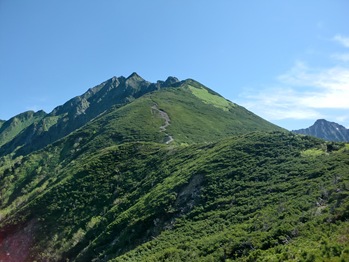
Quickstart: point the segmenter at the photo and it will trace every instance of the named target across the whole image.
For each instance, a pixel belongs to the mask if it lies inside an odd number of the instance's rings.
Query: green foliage
[[[315,149],[309,149],[302,152],[301,151],[302,156],[307,157],[317,157],[323,154],[325,154],[325,152],[323,150],[314,148]]]
[[[54,135],[50,144],[45,140],[39,147],[27,148],[31,154],[19,155],[20,150],[3,155],[0,160],[0,255],[12,246],[7,244],[19,236],[27,236],[26,241],[18,240],[16,250],[28,250],[28,260],[47,261],[310,261],[347,261],[349,257],[349,144],[328,142],[311,137],[295,135],[271,124],[243,108],[227,101],[211,90],[192,80],[187,80],[154,92],[156,85],[147,90],[135,85],[135,75],[129,86],[124,85],[123,103],[94,111],[102,113],[92,120],[79,128],[83,121],[73,125],[71,116],[82,117],[89,109],[87,100],[97,107],[99,99],[113,99],[100,96],[100,91],[110,87],[105,83],[62,106],[40,121],[40,130],[48,136],[54,131],[61,132]],[[36,130],[35,122],[30,129],[23,127],[29,123],[20,126],[22,136]],[[169,125],[163,130],[166,121],[161,111],[169,116]],[[175,139],[169,144],[165,143],[169,135]],[[133,97],[140,90],[139,98]],[[48,145],[39,151],[42,145]]]
[[[167,130],[169,134],[173,135],[176,144],[192,144],[193,142],[206,143],[218,140],[226,137],[230,135],[243,134],[248,132],[262,130],[266,131],[281,130],[280,128],[273,125],[241,107],[237,106],[231,106],[228,112],[215,105],[215,97],[220,101],[220,97],[216,95],[212,95],[208,93],[213,102],[209,103],[203,101],[193,94],[185,83],[182,89],[167,89],[162,92],[158,92],[151,95],[152,100],[163,110],[168,113],[171,123]]]
[[[45,116],[45,112],[41,111],[40,111],[36,113],[32,111],[27,111],[16,116],[7,121],[0,121],[0,147],[5,144],[9,142],[19,134],[20,132],[34,123],[36,123]]]
[[[64,145],[58,144],[21,160],[14,170],[3,176],[4,181],[14,175],[10,189],[4,191],[2,225],[20,225],[25,221],[38,221],[41,229],[35,233],[37,241],[30,252],[39,259],[88,261],[95,259],[119,261],[277,261],[295,260],[316,261],[323,257],[345,261],[348,256],[349,179],[348,175],[349,155],[342,144],[337,144],[337,151],[312,157],[304,157],[304,152],[312,152],[323,147],[324,142],[313,138],[281,132],[267,133],[256,132],[203,145],[169,147],[163,144],[140,142],[125,143],[96,151],[92,154],[80,154],[72,158],[62,159],[59,153],[67,150]]]
[[[234,107],[234,104],[232,103],[220,96],[209,93],[209,91],[208,90],[201,87],[197,88],[188,85],[188,87],[193,94],[199,98],[205,103],[211,104],[215,106],[216,107],[220,108],[225,111],[227,111],[231,108]]]

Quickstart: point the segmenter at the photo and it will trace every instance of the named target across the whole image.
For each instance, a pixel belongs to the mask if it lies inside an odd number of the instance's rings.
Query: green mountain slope
[[[349,259],[349,144],[335,143],[287,132],[222,97],[210,89],[191,79],[180,81],[172,77],[156,83],[149,83],[133,73],[129,78],[114,78],[69,101],[41,119],[36,119],[1,147],[0,174],[0,261],[256,261],[345,261]]]
[[[188,87],[188,83],[184,82],[180,87],[174,88],[168,88],[147,94],[136,100],[120,108],[114,108],[86,125],[82,129],[78,130],[68,137],[68,141],[65,146],[68,152],[73,152],[77,155],[87,151],[91,153],[97,149],[106,147],[112,144],[119,144],[124,142],[139,141],[144,141],[162,143],[168,143],[171,136],[171,145],[176,145],[197,143],[214,141],[225,137],[228,135],[241,134],[257,130],[282,130],[241,107],[235,104],[229,103],[229,110],[223,110],[212,105],[203,102],[194,95]],[[166,121],[162,114],[166,114],[168,121],[166,128],[160,128],[166,126]],[[213,97],[219,97],[216,95],[210,95]]]
[[[18,135],[19,135],[21,131],[22,131],[34,123],[38,122],[43,118],[45,117],[46,113],[43,111],[33,112],[35,111],[28,111],[13,117],[7,121],[0,121],[0,147],[10,141]]]
[[[99,134],[103,136],[103,141],[120,142],[137,140],[161,142],[175,136],[175,143],[208,142],[232,134],[238,134],[258,130],[281,130],[280,128],[260,118],[242,107],[232,103],[194,80],[179,81],[171,76],[165,81],[159,81],[155,83],[149,83],[134,73],[127,78],[122,77],[113,78],[90,90],[83,95],[69,101],[41,119],[39,123],[34,123],[25,129],[12,140],[0,148],[0,156],[16,153],[16,156],[25,155],[42,148],[62,138],[83,126],[84,137],[90,140],[93,134]],[[170,121],[163,132],[159,133],[161,125],[165,121],[163,113]],[[85,123],[91,126],[89,122],[98,116],[99,120],[94,122],[93,127],[84,127]]]
[[[41,121],[30,126],[24,129],[22,133],[17,135],[15,139],[4,145],[0,149],[0,156],[4,156],[15,152],[16,150],[17,155],[25,155],[42,148],[54,142],[67,135],[86,124],[94,118],[112,107],[120,107],[149,92],[176,85],[179,83],[178,78],[170,77],[165,81],[159,81],[156,83],[151,83],[143,79],[135,73],[127,77],[114,77],[90,89],[85,93],[70,100],[63,105],[56,108],[50,113],[45,116]]]
[[[78,261],[89,261],[93,259],[123,261],[193,261],[213,261],[233,259],[244,261],[260,258],[265,260],[319,258],[323,256],[348,258],[348,231],[343,229],[348,228],[349,189],[349,146],[342,144],[326,144],[320,140],[284,133],[253,133],[204,145],[170,147],[154,143],[134,142],[102,149],[94,154],[84,155],[59,168],[59,159],[54,154],[39,152],[18,164],[13,173],[21,178],[15,186],[21,193],[8,196],[14,200],[6,202],[2,210],[2,235],[6,237],[8,243],[16,240],[17,235],[25,235],[25,230],[30,231],[22,254],[40,260],[60,261],[66,258]],[[47,172],[56,166],[56,174]]]

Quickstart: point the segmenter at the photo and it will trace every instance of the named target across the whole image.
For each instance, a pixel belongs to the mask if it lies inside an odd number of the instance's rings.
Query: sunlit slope
[[[38,112],[41,117],[18,125],[9,133],[5,129],[6,123],[0,128],[5,130],[0,132],[0,156],[13,155],[17,156],[26,155],[57,141],[88,124],[97,117],[106,117],[98,122],[94,132],[100,133],[98,124],[108,125],[118,137],[111,138],[114,140],[125,141],[136,139],[159,142],[163,141],[174,144],[200,142],[208,142],[226,135],[239,134],[259,130],[280,130],[280,128],[260,118],[244,108],[230,102],[216,93],[193,80],[180,81],[174,77],[170,77],[165,81],[160,81],[151,84],[134,73],[127,78],[123,77],[114,77],[89,90],[82,95],[78,96],[55,108],[51,113],[42,115]],[[163,134],[153,131],[161,127]],[[159,126],[154,125],[154,121],[161,124]]]
[[[259,117],[246,109],[227,100],[194,80],[188,80],[184,82],[179,90],[173,89],[167,90],[168,92],[160,92],[151,98],[162,109],[167,112],[171,120],[171,124],[168,128],[168,132],[174,134],[174,138],[179,143],[208,142],[225,137],[228,135],[233,135],[247,133],[253,131],[263,131],[282,130],[282,129]]]
[[[73,132],[84,125],[113,107],[121,107],[149,92],[170,86],[179,82],[178,79],[169,77],[166,81],[159,81],[156,83],[151,83],[145,80],[135,73],[127,77],[114,77],[90,89],[83,94],[75,97],[71,99],[62,105],[58,106],[51,112],[45,115],[41,120],[31,124],[22,128],[21,132],[17,132],[15,137],[11,140],[7,140],[0,148],[0,156],[10,155],[26,155],[34,151],[39,150]]]
[[[328,257],[347,259],[348,243],[342,240],[348,237],[349,181],[349,147],[344,144],[327,144],[320,140],[283,132],[256,132],[224,139],[213,143],[173,147],[162,143],[146,142],[129,142],[83,154],[66,163],[60,156],[64,150],[59,147],[31,155],[16,165],[12,174],[21,178],[14,186],[17,193],[10,194],[1,212],[1,233],[8,241],[29,231],[27,246],[22,246],[20,250],[38,260],[62,261],[68,258],[73,261],[109,260],[120,261],[180,261],[259,260],[285,260]],[[12,173],[6,173],[2,179],[7,179]],[[0,248],[0,253],[5,251],[3,244]]]
[[[208,99],[204,101],[194,93],[193,95],[193,89],[199,92],[207,92],[206,88],[193,81],[185,81],[180,87],[164,89],[147,94],[120,108],[113,108],[75,132],[64,140],[68,140],[71,147],[67,146],[71,152],[81,152],[94,150],[115,144],[134,141],[144,141],[175,145],[199,143],[203,142],[208,143],[231,135],[242,134],[254,131],[263,131],[282,130],[282,129],[266,121],[243,108],[215,94],[209,94],[207,98],[212,99],[212,104],[207,102]],[[223,101],[227,106],[223,109],[215,104],[217,99]],[[191,87],[194,83],[197,87]]]

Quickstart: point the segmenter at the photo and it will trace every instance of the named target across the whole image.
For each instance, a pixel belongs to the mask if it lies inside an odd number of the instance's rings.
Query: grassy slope
[[[264,260],[271,261],[298,259],[311,261],[319,257],[348,258],[348,229],[349,187],[349,149],[340,144],[328,145],[319,140],[283,133],[253,133],[204,145],[170,147],[153,143],[134,142],[103,149],[92,155],[83,155],[56,170],[56,174],[47,173],[60,161],[56,154],[41,152],[31,156],[16,168],[16,174],[32,174],[31,181],[25,181],[28,186],[40,177],[42,181],[36,185],[37,195],[31,193],[22,196],[22,204],[10,205],[8,218],[2,221],[2,225],[21,225],[22,221],[37,221],[40,226],[32,253],[39,259],[47,258],[52,259],[74,258],[78,261],[89,261],[96,257],[118,261],[213,261],[235,259],[246,261]]]
[[[182,88],[168,88],[160,91],[147,94],[136,100],[120,108],[113,108],[104,114],[89,123],[69,136],[58,142],[54,145],[64,144],[64,150],[61,154],[64,159],[68,162],[79,155],[92,153],[99,149],[107,147],[114,144],[120,144],[125,142],[142,141],[164,143],[166,134],[173,136],[174,140],[170,145],[176,145],[198,143],[215,141],[230,135],[242,134],[253,131],[260,130],[270,131],[282,129],[264,120],[243,108],[236,105],[227,111],[204,102],[199,99],[184,85]],[[164,120],[160,117],[158,113],[150,108],[155,105],[167,113],[170,119],[170,125],[167,127],[166,132],[160,132],[160,126],[164,125]]]
[[[160,127],[165,123],[156,111],[152,110],[152,106],[157,105],[159,109],[167,112],[170,118],[170,124],[167,128],[166,133],[173,136],[174,140],[171,145],[175,145],[214,141],[231,134],[240,134],[256,130],[278,130],[279,128],[254,115],[243,108],[235,106],[228,110],[223,110],[207,103],[207,97],[211,97],[212,101],[224,99],[211,91],[210,96],[206,95],[206,101],[204,102],[192,93],[193,87],[189,90],[188,85],[195,86],[199,91],[204,90],[202,86],[193,80],[184,82],[183,86],[179,88],[167,88],[160,91],[147,94],[120,108],[113,108],[75,132],[50,146],[44,151],[43,156],[36,154],[30,160],[36,166],[17,174],[16,167],[29,160],[20,156],[12,161],[6,157],[0,158],[0,174],[3,173],[0,189],[1,195],[0,204],[4,208],[10,204],[14,206],[24,201],[27,192],[35,192],[38,185],[46,185],[47,175],[34,177],[36,173],[42,173],[54,175],[61,168],[77,158],[92,154],[99,150],[112,145],[135,141],[143,141],[163,143],[165,139],[165,133],[160,131]],[[49,166],[41,163],[45,160],[39,158],[51,159]]]
[[[282,129],[268,122],[242,107],[236,105],[213,93],[209,93],[200,85],[196,82],[187,81],[183,86],[181,90],[177,90],[171,89],[166,92],[159,92],[156,96],[151,98],[159,105],[159,108],[167,112],[171,120],[171,124],[168,128],[168,134],[174,134],[174,138],[177,143],[208,142],[223,138],[230,135],[243,134],[248,132],[262,130],[266,131],[279,130]]]
[[[159,127],[164,124],[164,120],[150,110],[153,105],[157,105],[159,109],[167,113],[170,119],[170,124],[165,132],[174,137],[174,144],[209,142],[223,138],[229,135],[234,135],[259,130],[269,131],[282,129],[264,120],[243,108],[236,105],[227,110],[206,103],[192,93],[186,82],[179,88],[168,88],[160,91],[147,94],[131,103],[119,109],[110,111],[86,126],[82,132],[92,132],[96,135],[90,137],[91,143],[97,143],[91,140],[97,140],[99,145],[105,141],[117,143],[135,141],[146,141],[163,142],[165,134],[159,132]],[[211,99],[222,98],[212,94]],[[93,146],[89,144],[89,147],[95,148],[97,145]]]

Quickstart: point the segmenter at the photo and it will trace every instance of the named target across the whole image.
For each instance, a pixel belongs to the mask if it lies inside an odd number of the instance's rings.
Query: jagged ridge
[[[176,122],[168,129],[175,129],[174,132],[179,132],[182,138],[178,137],[178,141],[189,143],[193,142],[210,141],[217,133],[224,134],[237,134],[261,129],[272,130],[280,130],[280,129],[243,108],[236,105],[226,100],[218,94],[192,79],[180,81],[174,77],[168,77],[166,81],[148,82],[135,73],[127,77],[114,77],[91,89],[85,93],[70,100],[63,105],[58,107],[38,121],[33,122],[0,148],[0,157],[8,154],[25,155],[42,148],[64,137],[88,123],[97,116],[100,118],[121,108],[120,114],[114,115],[114,118],[128,118],[129,122],[123,123],[123,127],[112,127],[118,129],[123,128],[122,134],[116,139],[123,141],[126,134],[132,131],[137,137],[137,133],[143,133],[144,127],[135,122],[143,123],[146,127],[150,122],[149,116],[145,116],[148,121],[143,120],[136,116],[132,117],[124,114],[128,110],[137,111],[130,108],[121,109],[125,106],[147,94],[157,91],[171,89],[178,90],[178,93],[170,91],[161,95],[163,101],[156,102],[169,114],[173,114]],[[225,101],[224,111],[212,109],[212,105],[217,107],[217,101]],[[199,140],[197,134],[198,129],[203,129],[201,133],[205,133],[210,137],[204,136]],[[193,90],[205,90],[206,93],[197,95]],[[151,110],[143,107],[138,109],[139,114],[144,115],[143,110]],[[159,136],[147,133],[147,136],[151,139]],[[213,131],[212,137],[206,130],[205,124],[208,131]],[[99,127],[94,132],[101,132]],[[210,115],[215,112],[216,117]],[[133,130],[127,128],[133,126]],[[140,106],[138,102],[134,104]],[[223,123],[228,120],[228,124]],[[125,132],[125,128],[130,130]],[[198,105],[193,108],[194,104]]]
[[[9,139],[3,140],[3,144],[9,142],[0,149],[0,156],[13,152],[18,148],[18,154],[24,155],[36,150],[40,149],[53,142],[67,135],[73,131],[81,127],[94,118],[112,107],[120,107],[147,93],[167,87],[172,87],[179,83],[178,78],[170,77],[165,81],[160,81],[153,83],[146,81],[136,73],[132,73],[129,77],[114,77],[89,90],[85,93],[70,100],[63,105],[57,107],[50,113],[46,115],[39,121],[26,126],[20,130],[22,133],[16,137],[17,133]]]

